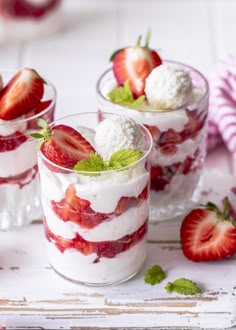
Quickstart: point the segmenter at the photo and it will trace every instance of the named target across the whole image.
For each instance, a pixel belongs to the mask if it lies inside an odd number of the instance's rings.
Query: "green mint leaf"
[[[112,101],[114,103],[125,105],[133,102],[133,96],[129,86],[129,82],[125,82],[124,86],[122,86],[116,87],[109,92],[108,95],[107,95],[111,102]]]
[[[84,159],[80,161],[76,164],[75,165],[73,169],[76,171],[89,172],[98,172],[108,169],[106,168],[106,164],[104,161],[101,157],[101,156],[92,152],[91,151],[90,158],[88,159]],[[86,175],[93,176],[99,175],[99,173],[89,173]]]
[[[33,134],[29,134],[34,138],[36,139],[40,139],[44,138],[44,135],[40,133],[31,133]]]
[[[143,95],[141,96],[137,99],[131,103],[129,107],[132,109],[136,109],[141,106],[141,105],[144,101],[145,100],[145,96]]]
[[[49,126],[47,122],[41,118],[40,117],[37,121],[38,126],[43,128],[43,129],[47,130]]]
[[[124,86],[121,86],[113,88],[107,95],[107,96],[111,102],[125,106],[129,107],[133,109],[134,109],[140,106],[143,102],[145,98],[144,94],[137,99],[134,99],[133,94],[131,90],[130,85],[128,80],[126,80],[124,84]]]
[[[158,284],[159,283],[166,278],[166,274],[165,273],[161,267],[162,266],[156,265],[147,270],[144,276],[144,279],[145,283],[152,285]]]
[[[197,285],[196,283],[188,279],[182,278],[180,278],[171,283],[172,282],[168,282],[165,288],[168,294],[174,291],[177,293],[184,295],[194,295],[198,293],[201,293],[202,291]]]
[[[109,160],[108,167],[112,169],[117,169],[130,165],[134,163],[140,159],[143,153],[139,150],[131,149],[126,149],[124,150],[120,150],[112,154]]]
[[[124,84],[124,90],[126,95],[127,101],[133,102],[134,99],[133,94],[131,90],[129,80],[126,80]]]

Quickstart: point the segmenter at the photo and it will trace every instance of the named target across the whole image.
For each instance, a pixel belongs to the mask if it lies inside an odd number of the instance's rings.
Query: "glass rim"
[[[106,173],[108,174],[123,171],[135,166],[139,163],[140,163],[151,154],[151,152],[153,145],[153,140],[151,134],[147,128],[142,124],[138,123],[135,121],[136,124],[145,132],[149,139],[149,145],[147,151],[145,151],[140,159],[133,163],[124,167],[117,169],[106,170],[98,171],[77,171],[73,169],[66,168],[62,166],[56,164],[51,161],[45,156],[43,154],[40,149],[38,152],[38,157],[40,157],[50,165],[56,169],[61,170],[60,172],[67,173],[80,174],[86,176],[90,176],[95,177],[101,174]],[[65,119],[83,115],[99,115],[99,114],[98,110],[97,112],[82,112],[64,116],[57,119],[49,124],[50,127],[52,127],[59,122],[60,122]],[[114,113],[104,112],[102,113],[105,115],[110,115],[114,116]],[[124,115],[124,117],[126,117],[133,120],[133,119],[129,117]],[[117,116],[122,116],[119,114],[117,114]]]
[[[50,80],[46,79],[42,76],[43,80],[46,82],[46,86],[48,86],[53,92],[52,101],[49,105],[49,106],[39,113],[29,117],[25,118],[19,117],[21,119],[5,120],[1,120],[3,121],[2,123],[0,119],[0,127],[8,125],[9,126],[13,126],[16,124],[26,123],[30,121],[31,120],[36,119],[46,114],[49,110],[55,106],[57,97],[57,91],[55,87],[51,82]],[[16,70],[10,69],[0,69],[0,72],[1,74],[5,72],[5,73],[14,74],[16,73]],[[17,70],[20,71],[21,69]]]
[[[209,84],[205,76],[199,71],[193,67],[189,65],[179,61],[164,59],[162,63],[170,63],[179,65],[190,70],[197,74],[201,78],[204,83],[205,88],[204,92],[200,98],[195,102],[193,102],[189,104],[185,104],[175,109],[171,109],[163,110],[159,109],[149,110],[130,109],[130,108],[111,101],[106,97],[104,95],[101,91],[100,87],[103,79],[108,73],[112,72],[112,67],[109,68],[104,71],[101,75],[97,81],[96,86],[96,91],[97,95],[110,105],[119,107],[138,112],[143,113],[151,113],[149,114],[161,113],[176,112],[184,109],[184,107],[188,107],[191,106],[191,107],[199,105],[207,99],[209,94]]]

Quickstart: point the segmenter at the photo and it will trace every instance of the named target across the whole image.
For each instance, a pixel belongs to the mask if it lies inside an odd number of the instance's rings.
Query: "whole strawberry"
[[[224,198],[224,204],[222,212],[217,206],[210,202],[208,202],[206,206],[192,210],[184,219],[181,226],[181,242],[184,255],[190,260],[195,262],[221,260],[231,257],[236,251],[236,221],[229,215],[229,209],[228,198]]]
[[[145,81],[153,69],[162,63],[162,61],[160,57],[156,51],[149,48],[150,34],[149,30],[146,37],[146,41],[144,46],[140,46],[141,40],[140,36],[135,46],[130,46],[119,50],[114,53],[111,58],[111,61],[113,61],[113,72],[118,84],[122,87],[128,79],[132,93],[136,99],[137,98],[144,94]]]

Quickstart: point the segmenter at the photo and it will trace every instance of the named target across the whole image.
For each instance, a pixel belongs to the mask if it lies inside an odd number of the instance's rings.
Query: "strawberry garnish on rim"
[[[91,152],[95,152],[94,148],[90,144],[78,131],[71,127],[66,125],[61,124],[50,127],[46,122],[41,119],[38,120],[38,125],[43,128],[40,132],[31,134],[32,137],[40,139],[40,150],[45,157],[50,161],[55,164],[68,169],[73,169],[74,165],[81,160],[86,159],[90,157]]]
[[[7,120],[12,120],[25,114],[29,112],[36,107],[37,107],[44,94],[44,84],[45,82],[38,74],[34,69],[26,68],[18,72],[8,83],[2,90],[0,93],[0,119]]]
[[[150,34],[149,30],[146,37],[146,41],[144,46],[140,45],[141,41],[141,37],[139,37],[136,45],[127,47],[119,50],[114,53],[111,58],[111,61],[113,61],[113,72],[116,79],[119,85],[123,86],[128,79],[130,86],[131,90],[135,98],[137,98],[142,95],[144,95],[145,81],[148,76],[155,67],[159,66],[163,62],[157,52],[149,48]]]
[[[210,202],[208,202],[206,206],[192,210],[184,219],[181,226],[181,242],[184,255],[189,259],[196,262],[220,260],[231,257],[236,251],[236,221],[229,215],[228,198],[224,198],[224,203],[223,212],[217,206]]]

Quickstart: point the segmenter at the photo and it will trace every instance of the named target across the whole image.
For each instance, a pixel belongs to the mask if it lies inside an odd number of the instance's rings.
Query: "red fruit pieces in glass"
[[[49,228],[46,222],[46,218],[44,218],[45,227],[45,233],[47,240],[55,245],[62,254],[64,251],[70,249],[74,249],[86,256],[94,253],[98,256],[95,258],[94,263],[100,262],[100,258],[113,258],[117,255],[128,250],[133,246],[143,239],[147,231],[147,219],[145,222],[140,228],[131,234],[123,236],[122,238],[116,240],[110,241],[93,242],[85,240],[82,236],[77,233],[74,238],[70,239],[66,239],[58,235],[55,235]]]
[[[119,216],[125,212],[129,207],[140,205],[143,201],[147,199],[148,191],[148,187],[145,187],[138,197],[121,197],[114,211],[110,213],[103,213],[94,211],[90,206],[90,202],[77,196],[76,191],[73,185],[70,185],[67,189],[65,194],[65,198],[58,202],[51,201],[51,206],[54,212],[61,220],[65,222],[69,221],[74,223],[80,226],[81,228],[92,229],[94,228],[103,222],[112,220],[114,217]]]

